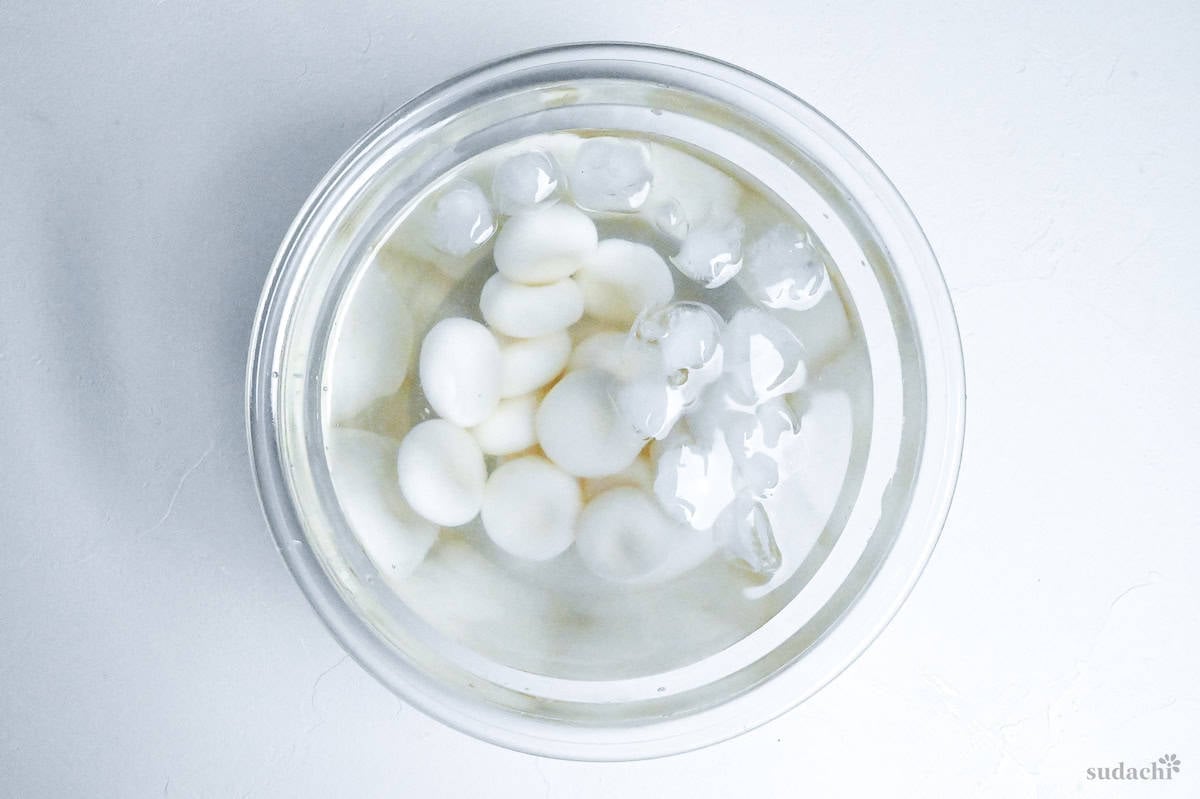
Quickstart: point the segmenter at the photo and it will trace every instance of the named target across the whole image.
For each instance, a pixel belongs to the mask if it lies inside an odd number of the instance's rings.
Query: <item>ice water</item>
[[[327,363],[326,441],[332,480],[346,520],[387,587],[438,633],[509,666],[555,677],[593,679],[645,675],[701,660],[752,632],[795,596],[836,537],[863,453],[870,398],[869,368],[858,324],[837,268],[809,224],[737,167],[675,142],[608,131],[576,131],[530,137],[481,154],[427,187],[406,208],[342,301]]]

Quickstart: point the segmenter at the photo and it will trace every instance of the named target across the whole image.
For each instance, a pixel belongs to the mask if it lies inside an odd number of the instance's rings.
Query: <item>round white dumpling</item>
[[[437,536],[438,527],[418,515],[404,498],[397,483],[396,444],[394,440],[360,430],[333,428],[326,439],[328,465],[336,496],[352,532],[380,573],[389,583],[394,584],[406,577],[422,562]]]
[[[576,532],[576,549],[586,567],[598,576],[615,581],[630,581],[649,575],[668,560],[674,541],[674,524],[665,516],[652,496],[639,488],[617,487],[600,494],[590,501],[579,516]]]
[[[485,283],[480,296],[480,310],[487,323],[500,333],[517,338],[534,338],[566,329],[582,317],[584,308],[583,295],[579,285],[568,277],[546,285],[532,286],[514,282],[499,274],[495,274]]]
[[[706,162],[673,147],[651,141],[649,149],[655,177],[650,195],[641,211],[667,233],[683,238],[689,228],[698,228],[705,225],[720,225],[733,217],[742,194],[737,181],[729,175]]]
[[[757,308],[743,308],[732,317],[722,336],[722,345],[724,352],[724,372],[723,381],[729,394],[735,401],[744,405],[757,405],[771,398],[791,393],[803,385],[807,376],[805,347],[792,330],[770,313]]]
[[[628,333],[607,330],[595,333],[580,341],[570,356],[568,368],[573,371],[581,369],[601,369],[623,380],[635,377],[654,365],[648,358],[646,349],[629,346]]]
[[[618,412],[612,399],[613,378],[604,371],[585,369],[568,373],[551,390],[543,400],[536,414],[535,423],[538,440],[547,456],[567,473],[580,477],[600,477],[621,471],[630,465],[644,446],[644,440]]]
[[[601,331],[585,338],[576,346],[570,357],[567,368],[571,371],[583,369],[599,369],[607,372],[621,381],[629,381],[656,370],[658,365],[655,353],[646,347],[633,344],[626,333],[611,331]]]
[[[508,455],[528,449],[536,444],[536,436],[534,426],[534,419],[537,407],[536,395],[528,394],[521,396],[502,399],[492,414],[480,424],[470,430],[484,454],[497,455]]]
[[[441,320],[426,334],[421,350],[419,368],[421,385],[430,406],[437,414],[458,426],[465,427],[479,424],[495,410],[500,394],[501,360],[499,346],[494,336],[487,328],[475,321],[457,317]]]
[[[407,375],[413,344],[413,322],[403,293],[393,277],[373,264],[363,274],[341,323],[337,342],[333,352],[329,382],[331,387],[330,406],[331,416],[335,422],[345,421],[364,410],[373,402],[398,390]]]
[[[611,324],[628,327],[645,308],[670,302],[674,293],[674,285],[669,266],[654,249],[646,245],[620,239],[607,239],[600,242],[595,250],[575,277],[582,289],[585,309],[588,315]]]
[[[565,368],[572,352],[572,344],[570,335],[565,329],[543,336],[525,339],[507,339],[501,342],[500,353],[500,397],[511,397],[530,393],[546,385],[558,376]]]
[[[534,561],[544,561],[559,555],[569,547],[574,539],[576,522],[581,506],[580,488],[576,480],[542,457],[528,456],[504,463],[493,472],[485,487],[482,509],[482,521],[486,533],[497,546],[515,556]]]
[[[429,521],[442,526],[459,526],[473,520],[480,511],[486,477],[486,470],[481,449],[471,434],[445,420],[436,419],[420,423],[411,429],[400,444],[397,456],[397,478],[404,497],[416,512]]]
[[[571,206],[558,204],[518,213],[505,223],[495,242],[494,257],[499,272],[511,281],[528,284],[543,284],[555,282],[571,275],[579,269],[583,259],[596,250],[598,237],[594,222],[583,212]]]

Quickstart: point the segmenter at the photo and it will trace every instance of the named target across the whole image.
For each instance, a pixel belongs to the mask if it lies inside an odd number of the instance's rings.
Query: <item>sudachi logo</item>
[[[1112,767],[1098,767],[1088,768],[1086,772],[1088,780],[1171,780],[1174,774],[1180,771],[1180,761],[1175,754],[1166,754],[1147,765],[1139,767],[1135,766],[1128,766],[1122,761]]]

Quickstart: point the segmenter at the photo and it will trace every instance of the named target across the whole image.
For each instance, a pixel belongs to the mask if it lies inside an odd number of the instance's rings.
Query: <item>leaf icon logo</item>
[[[1180,772],[1180,762],[1175,754],[1168,754],[1161,756],[1158,760],[1158,762],[1168,769],[1176,773]]]

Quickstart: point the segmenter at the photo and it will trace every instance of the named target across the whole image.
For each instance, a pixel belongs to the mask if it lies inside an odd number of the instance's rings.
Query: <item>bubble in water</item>
[[[482,189],[474,182],[463,180],[451,184],[434,202],[427,223],[427,234],[431,245],[443,253],[461,258],[487,241],[496,230],[495,220],[489,202]]]
[[[713,529],[714,540],[728,556],[741,562],[756,574],[769,577],[777,571],[782,561],[781,553],[775,540],[771,524],[762,504],[745,497],[739,497],[722,512]]]
[[[510,215],[529,209],[553,197],[560,183],[559,168],[552,156],[540,150],[533,150],[510,157],[496,168],[491,189],[498,212]]]
[[[829,287],[827,272],[808,234],[791,225],[779,224],[770,229],[750,245],[746,253],[744,267],[738,278],[749,295],[767,307],[805,310],[816,305]]]
[[[706,386],[720,378],[723,362],[721,339],[724,322],[717,312],[703,303],[684,301],[648,309],[634,324],[632,340],[657,353],[663,373],[671,384],[682,392],[684,404],[689,405],[695,401]]]
[[[579,147],[570,180],[570,189],[578,206],[586,210],[601,212],[632,212],[641,208],[650,192],[653,176],[648,153],[644,145],[638,142],[614,137],[589,138]]]
[[[742,267],[742,237],[744,233],[744,224],[738,217],[720,226],[707,226],[690,230],[682,242],[679,253],[670,259],[682,274],[708,288],[719,287],[735,277]]]
[[[668,515],[698,530],[710,529],[718,516],[734,500],[734,479],[732,458],[722,435],[715,435],[706,441],[696,440],[679,432],[668,439],[659,452],[654,487],[655,493]]]
[[[735,314],[726,327],[722,340],[724,351],[724,382],[729,395],[734,401],[748,406],[760,404],[766,400],[792,392],[804,384],[806,374],[804,345],[784,324],[766,312],[756,308],[746,308]]]

